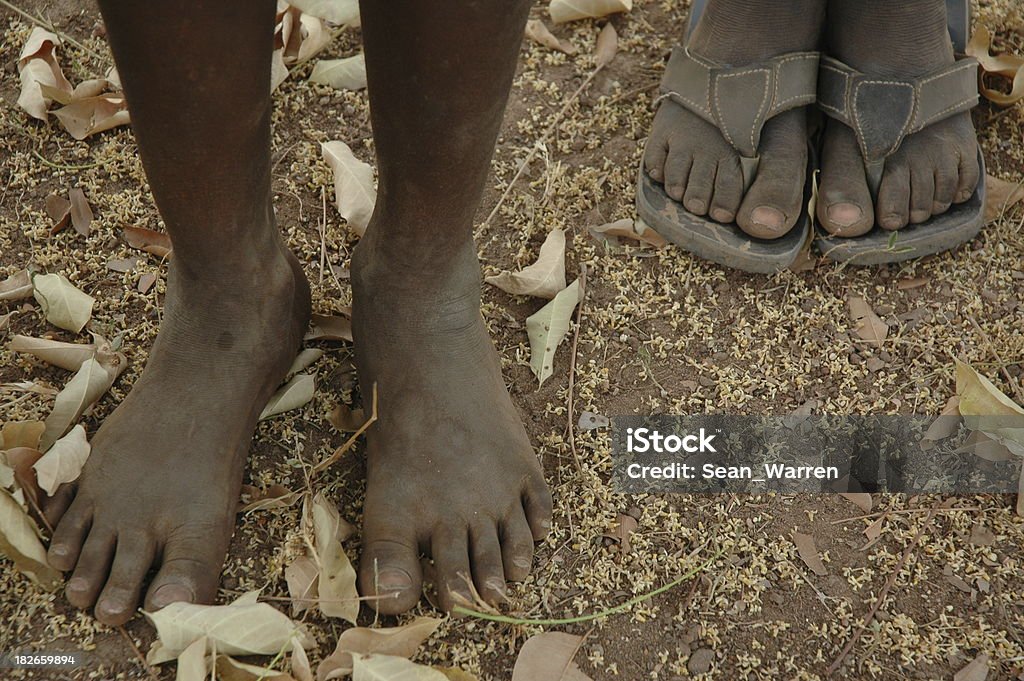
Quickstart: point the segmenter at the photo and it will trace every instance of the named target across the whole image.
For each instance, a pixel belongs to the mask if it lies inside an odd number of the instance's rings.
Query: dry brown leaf
[[[434,666],[433,669],[443,674],[448,681],[479,681],[478,677],[459,668],[449,667]]]
[[[619,238],[625,238],[660,249],[668,245],[667,240],[652,229],[641,222],[627,218],[602,225],[588,228],[588,232],[597,240],[615,245],[619,245]]]
[[[447,681],[445,675],[438,671],[428,667],[414,663],[402,657],[383,655],[353,655],[353,674],[352,681]]]
[[[55,234],[61,231],[70,223],[71,217],[71,202],[67,199],[57,194],[49,194],[45,201],[45,211],[54,223],[50,230],[50,234]]]
[[[318,493],[313,499],[308,516],[311,520],[319,572],[318,592],[320,611],[328,617],[340,617],[355,625],[359,609],[359,598],[356,586],[356,573],[339,540],[339,535],[345,531],[336,507],[324,497],[322,493]]]
[[[356,27],[360,26],[360,21],[358,0],[292,0],[290,4],[305,13],[325,20],[337,26]]]
[[[953,681],[986,681],[988,674],[988,664],[989,656],[985,653],[979,653],[971,662],[954,674]]]
[[[397,627],[376,628],[354,627],[343,632],[339,638],[333,653],[322,661],[317,670],[317,681],[323,681],[338,678],[352,671],[353,654],[364,655],[377,654],[409,658],[416,652],[425,640],[431,636],[440,624],[441,620],[430,617],[416,617],[413,621]]]
[[[605,67],[613,60],[617,53],[618,49],[618,38],[617,33],[612,23],[608,22],[600,31],[596,42],[594,57],[596,67],[601,68]]]
[[[872,541],[876,540],[881,534],[886,516],[882,515],[867,526],[863,532],[868,539]]]
[[[323,19],[302,11],[298,7],[279,3],[278,20],[275,36],[275,46],[283,49],[283,62],[288,65],[297,65],[305,62],[320,52],[331,42],[332,36],[331,30]]]
[[[995,534],[981,522],[976,522],[972,527],[969,542],[977,546],[990,546],[995,544],[996,540]]]
[[[70,93],[73,88],[64,76],[56,59],[56,49],[60,41],[57,35],[36,26],[29,36],[19,57],[18,68],[21,80],[21,90],[17,103],[30,115],[42,121],[48,120],[47,111],[53,100],[44,94],[41,85]]]
[[[959,396],[954,395],[947,402],[940,414],[930,425],[923,436],[923,440],[933,442],[947,438],[954,434],[958,431],[961,420],[959,408],[960,400]]]
[[[138,280],[136,288],[139,293],[146,294],[155,284],[157,280],[157,274],[150,272],[141,275]]]
[[[551,0],[548,10],[554,23],[562,23],[579,19],[598,18],[611,14],[631,11],[633,2],[629,0]]]
[[[60,485],[75,481],[80,475],[82,469],[90,454],[91,450],[84,427],[78,423],[66,435],[56,441],[33,466],[35,470],[39,486],[50,496],[54,495]]]
[[[583,411],[580,415],[577,425],[581,430],[592,430],[607,427],[611,424],[608,417],[587,411]]]
[[[627,514],[619,513],[617,518],[612,527],[602,536],[614,542],[618,547],[619,552],[623,554],[631,552],[630,538],[632,534],[638,528],[638,521],[632,516]]]
[[[320,359],[324,354],[323,350],[316,348],[305,348],[298,354],[289,368],[286,376],[290,376],[306,369]]]
[[[131,247],[145,251],[163,259],[170,259],[172,252],[172,245],[169,235],[145,228],[130,226],[124,228],[124,239]]]
[[[955,452],[957,453],[972,454],[987,461],[999,463],[1013,460],[1014,453],[1003,444],[990,438],[980,431],[973,431]]]
[[[16,569],[47,590],[54,590],[62,581],[62,575],[47,563],[45,550],[40,540],[38,528],[25,510],[6,489],[0,488],[0,553],[8,557],[13,563]]]
[[[810,535],[794,532],[792,538],[801,559],[814,573],[820,576],[828,574],[827,570],[821,560],[815,544],[814,538]]]
[[[319,570],[314,560],[307,556],[299,556],[285,570],[285,577],[291,599],[293,616],[297,616],[306,610],[317,605],[318,595],[318,582]]]
[[[75,187],[69,191],[70,205],[69,209],[71,224],[78,233],[84,236],[88,236],[94,216],[83,190],[79,187]]]
[[[984,97],[999,105],[1008,106],[1024,99],[1024,58],[1008,54],[994,56],[990,54],[991,36],[987,28],[979,23],[975,26],[975,30],[965,50],[966,54],[979,60],[982,72],[980,91]],[[985,85],[985,75],[995,75],[1011,80],[1010,93],[1005,93]]]
[[[583,642],[582,637],[562,632],[544,632],[530,637],[523,645],[516,660],[512,675],[512,681],[591,681],[590,677],[583,673],[573,659]]]
[[[339,403],[328,415],[328,421],[338,430],[342,432],[355,432],[366,423],[367,418],[363,409],[353,409],[347,405]]]
[[[565,251],[566,243],[564,231],[559,228],[550,231],[541,247],[537,261],[531,265],[517,272],[504,271],[494,276],[486,277],[486,282],[514,295],[528,295],[548,299],[554,298],[558,293],[566,288],[565,267]]]
[[[548,303],[536,313],[527,318],[526,326],[530,343],[531,358],[530,364],[534,374],[538,379],[540,386],[553,372],[553,362],[556,349],[567,333],[572,314],[582,295],[579,278],[569,286],[561,291]]]
[[[42,421],[11,421],[5,422],[0,430],[0,450],[22,447],[37,449],[46,425]]]
[[[564,53],[568,55],[573,55],[577,53],[576,47],[567,41],[560,40],[552,34],[545,24],[540,19],[534,19],[527,22],[525,32],[526,37],[541,45]]]
[[[1024,198],[1024,183],[1015,183],[1006,181],[987,174],[986,181],[986,188],[984,211],[984,216],[986,223],[991,223],[1003,215]]]
[[[10,276],[3,281],[0,281],[0,301],[5,301],[26,299],[32,296],[33,289],[30,272],[26,269],[18,272]]]
[[[858,337],[880,348],[887,336],[889,328],[887,324],[880,319],[863,297],[855,296],[849,296],[848,302],[851,319],[856,325],[854,332]]]
[[[339,340],[352,341],[351,318],[344,316],[333,316],[313,314],[310,321],[311,330],[304,336],[304,340]]]
[[[290,76],[288,68],[284,61],[284,47],[274,50],[272,54],[271,73],[271,92],[273,92]]]
[[[82,330],[91,317],[94,299],[74,286],[66,277],[60,274],[37,275],[32,277],[33,295],[44,311],[47,321],[63,329],[77,333]]]
[[[211,667],[210,662],[206,653],[207,647],[207,639],[204,635],[185,648],[177,658],[177,667],[175,681],[206,681]]]
[[[114,259],[108,260],[106,264],[107,268],[113,271],[121,273],[130,272],[136,268],[140,262],[140,258],[136,256],[123,259]]]
[[[46,427],[40,443],[40,450],[44,452],[74,424],[84,411],[99,399],[110,387],[126,366],[127,362],[123,354],[99,350],[95,356],[83,362],[76,374],[56,396],[53,409],[45,421]]]
[[[124,95],[120,93],[107,93],[100,95],[78,99],[53,112],[66,130],[77,140],[82,140],[94,134],[130,123],[130,117]]]
[[[921,287],[926,285],[930,282],[930,278],[926,277],[913,277],[915,278],[900,279],[897,283],[897,290],[909,290]]]
[[[30,508],[40,510],[44,493],[38,483],[36,472],[33,466],[43,454],[36,449],[28,446],[20,446],[9,448],[4,452],[0,452],[0,462],[6,461],[6,464],[14,471],[14,479],[17,486],[24,494],[29,503]]]
[[[315,379],[313,375],[307,374],[297,374],[282,386],[278,390],[270,399],[258,418],[261,420],[299,408],[311,401],[315,393]]]
[[[261,666],[249,664],[225,655],[216,655],[216,681],[297,681],[291,675],[285,672]]]
[[[959,410],[970,430],[981,431],[988,437],[999,442],[1018,456],[1024,457],[1024,409],[999,390],[985,377],[963,362],[956,360],[956,370],[957,394],[960,398]]]
[[[850,493],[852,492],[844,492],[839,495],[852,503],[862,510],[863,512],[868,513],[871,511],[873,504],[871,494],[864,492]]]
[[[376,200],[376,192],[373,179],[373,170],[370,165],[357,159],[346,143],[337,140],[322,143],[322,155],[333,172],[335,189],[335,204],[339,212],[358,236],[362,236],[369,222]]]
[[[308,657],[304,649],[300,646],[294,646],[290,662],[292,673],[296,681],[314,681],[314,677]]]

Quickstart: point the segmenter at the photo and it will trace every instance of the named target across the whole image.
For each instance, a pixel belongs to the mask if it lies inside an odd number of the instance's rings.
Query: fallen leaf
[[[854,504],[864,512],[868,514],[871,510],[873,505],[871,494],[863,492],[857,492],[853,493],[849,492],[844,492],[839,495]]]
[[[308,657],[301,646],[294,646],[290,662],[293,675],[297,681],[314,681],[314,677]]]
[[[315,380],[312,374],[298,374],[293,377],[273,395],[258,418],[262,420],[303,406],[313,399],[315,391]]]
[[[329,141],[321,145],[324,158],[334,174],[336,208],[359,237],[363,235],[373,212],[376,196],[372,167],[356,158],[347,144],[341,141]]]
[[[433,669],[442,673],[450,681],[479,681],[478,677],[459,668],[434,666]]]
[[[56,441],[34,465],[39,486],[50,496],[54,495],[60,485],[74,481],[78,478],[91,450],[83,425],[77,424],[66,435]]]
[[[47,590],[54,590],[62,581],[62,575],[47,563],[45,550],[40,540],[38,529],[25,510],[7,490],[0,488],[0,553],[8,557],[13,563],[16,569]]]
[[[600,30],[596,43],[594,57],[596,67],[601,68],[605,67],[613,60],[617,53],[618,49],[618,36],[613,24],[609,22]]]
[[[631,535],[638,528],[638,522],[634,517],[626,514],[620,513],[617,519],[609,531],[602,535],[616,543],[619,547],[619,551],[624,554],[631,552],[630,539]]]
[[[983,75],[997,75],[1011,80],[1011,89],[1009,94],[987,86],[984,77],[980,80],[980,92],[984,97],[1001,106],[1009,106],[1024,98],[1024,58],[1010,54],[990,55],[991,36],[987,28],[978,24],[965,50],[967,55],[978,59]]]
[[[309,78],[311,82],[328,85],[337,89],[358,90],[365,88],[367,83],[365,60],[363,52],[351,57],[333,60],[321,60],[316,63]]]
[[[577,425],[582,430],[591,430],[610,426],[610,420],[605,416],[586,411],[582,411]]]
[[[19,300],[31,297],[33,292],[33,288],[31,276],[28,270],[22,270],[10,276],[0,283],[0,301]]]
[[[962,446],[955,450],[956,453],[971,454],[990,462],[1004,462],[1013,460],[1014,453],[1003,444],[991,438],[979,431],[974,431],[968,437]]]
[[[355,432],[366,423],[366,417],[363,409],[353,409],[347,405],[338,403],[328,416],[328,421],[338,430],[342,432]]]
[[[440,672],[431,668],[411,662],[405,658],[385,655],[353,655],[353,681],[447,681],[446,676]]]
[[[84,236],[88,236],[94,216],[83,190],[79,187],[71,188],[69,193],[70,203],[70,217],[72,225],[77,232]]]
[[[971,662],[954,674],[953,681],[986,681],[988,674],[988,664],[989,656],[985,653],[979,653]]]
[[[272,54],[271,73],[271,92],[273,92],[289,77],[289,71],[284,59],[284,47],[274,50]]]
[[[245,663],[226,655],[217,654],[215,664],[217,681],[296,681],[293,677],[285,672],[276,670],[266,667]]]
[[[596,240],[614,245],[619,245],[619,238],[624,238],[639,242],[659,249],[667,246],[668,242],[659,234],[639,221],[627,218],[602,225],[589,227],[588,231]]]
[[[943,570],[943,577],[947,582],[963,593],[970,594],[974,593],[973,587],[961,578],[953,573],[952,568],[948,563]]]
[[[985,223],[991,223],[1003,215],[1024,198],[1024,184],[1009,182],[987,174],[986,181],[986,188],[984,211]]]
[[[995,544],[996,540],[995,534],[981,522],[977,522],[972,527],[969,542],[977,546],[990,546]]]
[[[982,432],[990,438],[1001,443],[1018,456],[1024,456],[1024,409],[995,387],[989,380],[961,361],[956,360],[956,392],[960,399],[959,410],[969,429]]]
[[[302,350],[295,358],[286,375],[290,375],[298,373],[306,369],[320,359],[324,354],[323,350],[316,348],[308,348]]]
[[[883,322],[863,298],[858,296],[852,296],[847,299],[851,318],[857,324],[853,332],[861,339],[880,347],[887,336],[889,328],[887,324]]]
[[[930,425],[923,436],[923,440],[933,442],[948,438],[957,432],[961,421],[959,408],[960,400],[958,396],[954,395],[947,402],[940,414]]]
[[[141,275],[137,283],[137,289],[139,293],[146,294],[153,286],[157,280],[157,274],[150,272]]]
[[[37,448],[27,447],[12,447],[0,453],[0,462],[6,461],[7,465],[14,473],[14,481],[25,496],[31,509],[40,509],[44,493],[36,476],[35,464],[43,454]]]
[[[95,356],[97,349],[96,344],[86,344],[70,343],[21,335],[14,335],[8,345],[8,349],[17,352],[29,354],[49,364],[71,371],[77,371],[85,361]]]
[[[118,374],[104,366],[101,359],[97,356],[84,361],[75,375],[56,396],[53,409],[45,421],[46,427],[40,442],[40,450],[46,452],[52,444],[65,434],[86,409],[96,402],[110,388]]]
[[[130,123],[130,118],[125,97],[120,93],[106,93],[99,95],[75,99],[70,103],[52,112],[58,119],[66,130],[77,140],[82,140],[94,134]]]
[[[156,629],[158,638],[151,648],[147,657],[148,664],[159,664],[174,659],[193,643],[203,637],[207,638],[207,653],[215,649],[217,653],[229,655],[274,655],[296,643],[304,647],[307,643],[305,635],[295,622],[268,604],[258,602],[259,591],[250,591],[228,605],[203,605],[181,602],[172,603],[156,612],[143,612]]]
[[[579,19],[598,18],[611,14],[632,11],[632,0],[551,0],[548,10],[554,23],[562,23]]]
[[[792,538],[797,550],[798,554],[803,562],[817,575],[827,575],[827,570],[822,562],[815,545],[814,538],[810,535],[794,532]]]
[[[313,314],[310,321],[311,330],[304,336],[304,340],[343,340],[352,342],[351,318],[342,316],[332,316]]]
[[[30,420],[32,421],[11,421],[5,422],[0,430],[0,450],[22,447],[37,449],[46,424],[40,421]]]
[[[564,231],[559,228],[550,231],[541,247],[537,261],[531,265],[517,272],[504,271],[494,276],[486,277],[486,282],[514,295],[528,295],[548,299],[554,298],[558,293],[566,288],[565,269],[565,251],[566,243]]]
[[[541,45],[564,53],[568,55],[573,55],[577,53],[577,49],[570,42],[560,40],[552,34],[545,24],[539,19],[528,20],[526,25],[525,32],[526,37]]]
[[[580,285],[577,279],[537,312],[525,320],[531,349],[531,367],[541,386],[553,372],[553,363],[555,351],[567,333],[573,311],[580,300]]]
[[[927,277],[917,277],[913,278],[901,279],[897,282],[897,290],[909,290],[921,287],[927,285],[931,280]]]
[[[318,580],[319,570],[314,560],[306,556],[299,556],[285,570],[285,577],[288,587],[292,605],[292,613],[295,617],[308,609],[316,606],[318,597]]]
[[[207,646],[207,637],[201,637],[185,648],[177,659],[177,668],[175,681],[206,681],[210,666],[206,652]]]
[[[325,20],[339,26],[358,27],[360,23],[358,0],[291,0],[290,4],[305,13]]]
[[[322,661],[317,670],[317,681],[326,681],[340,677],[351,672],[353,665],[353,654],[362,655],[377,654],[409,658],[416,652],[425,640],[431,636],[440,624],[441,620],[431,617],[416,617],[412,622],[396,627],[375,628],[355,627],[344,631],[339,638],[333,653]]]
[[[282,56],[284,64],[293,65],[304,63],[324,49],[332,41],[332,32],[323,19],[304,12],[296,6],[279,2],[275,38],[275,46],[283,49]]]
[[[163,259],[170,259],[172,252],[172,245],[169,235],[145,228],[126,226],[123,233],[125,240],[131,247],[145,251]]]
[[[56,49],[60,41],[57,35],[36,26],[29,36],[19,57],[18,66],[21,82],[21,90],[17,102],[29,115],[43,121],[48,120],[48,109],[53,97],[44,96],[41,85],[71,93],[72,87],[64,76],[56,58]]]
[[[523,645],[517,657],[512,674],[512,681],[591,681],[590,677],[583,673],[573,659],[583,642],[582,637],[562,632],[544,632],[530,637]]]
[[[115,272],[124,273],[132,271],[137,267],[140,260],[136,255],[125,259],[112,259],[107,262],[107,268]]]
[[[65,277],[59,274],[49,274],[32,276],[35,298],[43,308],[47,321],[63,329],[79,333],[88,322],[91,316],[94,299],[77,288]]]
[[[318,590],[319,594],[319,608],[324,615],[330,617],[340,617],[355,625],[359,609],[359,599],[356,583],[356,573],[338,538],[342,528],[342,522],[335,505],[330,502],[320,493],[313,498],[310,513],[319,572]]]
[[[45,201],[45,211],[54,223],[50,230],[50,234],[56,234],[65,228],[69,223],[71,219],[71,210],[72,204],[68,199],[56,194],[49,194]]]

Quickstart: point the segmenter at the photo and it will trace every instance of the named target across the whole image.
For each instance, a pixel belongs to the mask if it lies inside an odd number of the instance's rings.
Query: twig
[[[1021,388],[1014,377],[1009,373],[1000,355],[993,345],[988,335],[975,319],[973,315],[968,315],[968,319],[979,334],[990,353],[994,356],[1001,371],[1013,390],[1018,402],[1024,403],[1024,394],[1022,394]]]
[[[575,410],[574,399],[575,373],[578,340],[581,326],[581,320],[586,294],[586,278],[587,270],[585,264],[581,264],[581,268],[579,280],[580,284],[579,301],[576,313],[576,326],[572,340],[570,360],[567,405],[567,423],[569,444],[578,470],[582,474],[583,468],[576,449],[574,431]]]
[[[343,445],[339,447],[328,457],[315,466],[312,471],[313,474],[318,473],[338,460],[346,451],[352,447],[355,442],[378,418],[377,405],[377,386],[374,382],[372,394],[372,413],[368,419]]]
[[[874,519],[884,515],[927,513],[931,512],[938,513],[947,513],[963,511],[983,511],[988,509],[981,507],[974,506],[972,507],[958,507],[939,509],[904,509],[886,510],[864,515],[845,518],[831,521],[830,524],[836,525],[859,520]]]
[[[890,575],[869,612],[861,624],[855,631],[838,656],[826,671],[826,675],[830,676],[838,670],[865,630],[873,620],[877,612],[887,597],[899,574],[905,566],[910,555],[919,543],[921,538],[929,527],[937,509],[932,508],[924,521],[923,525],[918,531],[903,552],[899,561]]]
[[[605,65],[600,65],[591,72],[584,81],[562,106],[542,135],[534,144],[527,156],[522,162],[518,170],[501,195],[492,210],[479,227],[486,227],[497,213],[510,193],[513,187],[522,175],[530,162],[555,130],[572,104],[576,101],[584,90],[602,69]]]
[[[134,652],[149,677],[155,681],[159,681],[159,677],[148,663],[136,644],[129,634],[127,632],[123,625],[117,627],[118,631],[127,642]]]

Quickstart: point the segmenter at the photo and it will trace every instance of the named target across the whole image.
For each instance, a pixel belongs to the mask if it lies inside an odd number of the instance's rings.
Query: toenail
[[[716,208],[711,210],[711,217],[716,221],[722,223],[728,223],[733,221],[733,214],[726,210],[720,208]]]
[[[412,578],[406,571],[396,568],[389,568],[380,571],[376,577],[376,584],[379,591],[402,591],[412,587]]]
[[[937,202],[933,204],[932,210],[932,214],[940,214],[946,212],[950,207],[951,203],[939,203]]]
[[[546,519],[542,519],[539,523],[541,527],[545,529],[549,529],[551,526],[551,521]]]
[[[88,583],[85,578],[75,577],[68,581],[67,587],[68,591],[75,592],[86,592],[88,588]]]
[[[489,589],[504,595],[506,589],[505,580],[496,578],[492,578],[485,581],[485,587]]]
[[[652,168],[649,172],[650,177],[656,181],[662,181],[662,173],[661,169],[656,168]]]
[[[193,602],[195,598],[193,591],[189,588],[180,584],[169,583],[161,586],[155,591],[151,601],[156,608],[162,608],[174,602]]]
[[[849,227],[863,218],[863,212],[859,205],[847,202],[841,202],[829,205],[827,212],[828,218],[835,226],[842,227]]]
[[[50,547],[50,551],[53,556],[59,557],[63,557],[67,556],[69,552],[67,546],[62,544],[55,544]]]
[[[973,195],[973,191],[963,190],[957,194],[957,202],[961,203],[967,201]]]
[[[129,607],[127,600],[127,594],[117,594],[119,595],[105,597],[98,606],[107,613],[118,614],[125,612]]]
[[[685,202],[686,208],[690,211],[697,214],[703,214],[706,210],[707,207],[705,202],[699,199],[690,199]]]
[[[531,566],[531,561],[526,558],[514,558],[512,562],[516,567],[521,569],[528,570]]]
[[[781,211],[774,207],[770,206],[757,206],[751,213],[751,220],[754,224],[772,231],[778,231],[783,227],[786,217]]]
[[[880,220],[880,224],[885,228],[890,229],[897,229],[902,226],[903,222],[900,216],[896,215],[889,215],[884,217]]]

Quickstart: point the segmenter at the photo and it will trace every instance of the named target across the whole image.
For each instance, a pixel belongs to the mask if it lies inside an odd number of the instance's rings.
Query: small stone
[[[707,673],[711,668],[714,658],[714,651],[707,648],[702,648],[692,653],[687,663],[687,669],[691,674],[696,675]]]

